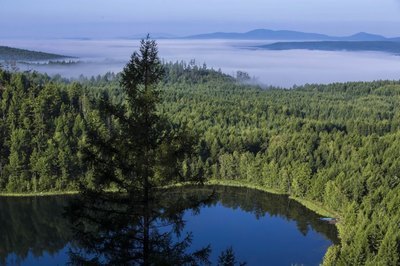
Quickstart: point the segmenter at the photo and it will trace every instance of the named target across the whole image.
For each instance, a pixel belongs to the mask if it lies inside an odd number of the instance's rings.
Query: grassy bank
[[[284,195],[282,194],[288,195],[288,194],[282,191],[274,189],[268,188],[258,185],[253,184],[249,182],[244,181],[228,180],[222,180],[212,179],[208,181],[207,180],[206,185],[214,185],[227,186],[248,188],[263,191],[268,193],[277,194]],[[320,204],[312,201],[295,197],[289,195],[289,197],[294,200],[295,200],[307,208],[323,216],[330,217],[337,217],[340,215],[337,213],[329,210]],[[26,197],[49,196],[74,195],[79,193],[79,191],[52,191],[48,192],[44,192],[14,193],[0,193],[0,197]],[[180,183],[166,187],[164,188],[184,186],[191,184],[189,183]],[[114,192],[111,189],[110,192]]]
[[[29,197],[48,196],[52,196],[71,195],[77,194],[80,192],[76,191],[51,191],[47,192],[36,192],[18,193],[0,193],[0,197]]]
[[[212,179],[205,184],[211,185],[232,186],[236,187],[240,187],[254,189],[262,191],[269,193],[284,195],[288,195],[292,199],[298,202],[307,208],[317,213],[322,216],[329,217],[337,217],[341,216],[337,213],[327,209],[319,203],[308,200],[295,197],[291,196],[284,192],[277,190],[269,188],[243,181],[227,180],[220,180]]]
[[[291,199],[295,200],[307,208],[321,215],[326,217],[339,218],[340,216],[339,214],[326,208],[319,203],[308,200],[290,196]]]

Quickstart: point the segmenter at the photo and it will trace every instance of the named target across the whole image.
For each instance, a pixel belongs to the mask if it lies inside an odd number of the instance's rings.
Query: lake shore
[[[228,186],[241,187],[253,189],[263,191],[269,193],[283,195],[288,195],[290,199],[292,199],[298,202],[307,208],[313,211],[322,216],[329,217],[334,217],[336,218],[340,216],[339,214],[333,211],[326,208],[320,204],[309,200],[296,197],[284,192],[278,190],[265,187],[247,182],[241,181],[225,180],[221,180],[211,179],[205,184],[210,185],[215,185]]]
[[[309,200],[296,197],[292,196],[287,193],[274,189],[269,188],[243,181],[230,180],[226,180],[210,179],[204,185],[216,185],[223,186],[240,187],[253,189],[263,191],[269,193],[283,195],[288,195],[292,199],[298,202],[307,208],[323,216],[328,217],[333,217],[338,218],[339,214],[326,208],[320,204]],[[14,193],[0,193],[0,197],[32,197],[51,196],[74,195],[78,194],[80,191],[52,191],[48,192],[44,192]],[[172,186],[166,186],[169,187],[175,187],[180,186],[191,185],[191,183],[179,183]],[[110,190],[110,192],[116,192],[111,190]]]
[[[71,195],[75,195],[79,193],[79,191],[49,191],[47,192],[36,192],[18,193],[0,193],[0,198],[3,197],[33,197],[50,196],[54,196]]]

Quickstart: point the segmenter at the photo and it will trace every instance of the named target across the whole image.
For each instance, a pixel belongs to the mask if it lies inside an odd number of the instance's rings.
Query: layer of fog
[[[400,57],[384,53],[362,52],[332,52],[297,50],[283,51],[275,51],[246,49],[246,47],[260,44],[259,42],[245,41],[211,40],[158,40],[160,55],[165,61],[184,61],[188,62],[194,58],[199,65],[206,63],[208,67],[219,69],[228,74],[234,75],[239,70],[247,72],[261,83],[268,85],[287,87],[309,83],[326,83],[350,81],[369,81],[381,79],[393,79],[398,80],[400,76]],[[25,68],[45,72],[50,75],[59,74],[66,77],[77,77],[82,74],[88,76],[120,71],[129,59],[132,52],[138,48],[139,40],[60,40],[1,40],[0,44],[15,47],[79,57],[82,63],[65,65],[30,65]]]

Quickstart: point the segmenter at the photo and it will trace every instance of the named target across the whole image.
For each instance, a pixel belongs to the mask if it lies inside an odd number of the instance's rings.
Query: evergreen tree
[[[112,104],[108,98],[108,94],[103,94],[99,104],[99,112],[94,112],[93,116],[87,121],[91,129],[88,134],[87,144],[84,152],[87,156],[83,159],[90,163],[89,181],[86,185],[97,190],[102,190],[113,186],[120,190],[143,193],[143,201],[148,202],[152,190],[155,186],[164,185],[178,180],[179,174],[177,170],[186,153],[191,151],[191,138],[180,128],[173,124],[165,117],[159,114],[157,109],[162,100],[158,86],[163,76],[164,71],[158,55],[157,42],[148,38],[141,41],[139,52],[134,52],[129,62],[125,67],[121,75],[121,84],[125,98],[124,102],[118,105]]]
[[[222,252],[218,258],[218,266],[236,266],[234,265],[243,266],[247,264],[244,262],[238,262],[236,259],[236,257],[234,251],[232,247],[229,247],[229,248]]]

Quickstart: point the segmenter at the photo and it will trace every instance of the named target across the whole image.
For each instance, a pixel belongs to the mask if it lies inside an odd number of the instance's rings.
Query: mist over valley
[[[230,75],[234,75],[238,71],[245,71],[259,83],[268,86],[290,87],[310,83],[327,83],[353,81],[369,81],[385,79],[397,80],[400,67],[400,61],[398,56],[381,52],[367,51],[316,51],[295,49],[291,50],[266,50],[253,48],[263,45],[275,43],[277,40],[209,40],[160,39],[158,43],[160,57],[165,61],[184,61],[188,63],[194,59],[197,65],[206,65]],[[1,40],[1,45],[75,57],[74,63],[66,64],[47,64],[43,62],[39,64],[32,63],[24,64],[18,64],[18,68],[24,71],[35,70],[52,75],[59,74],[64,77],[76,78],[81,75],[88,76],[95,76],[111,72],[120,72],[134,50],[138,48],[137,40],[119,39],[107,39],[101,40],[87,39],[15,40]]]

